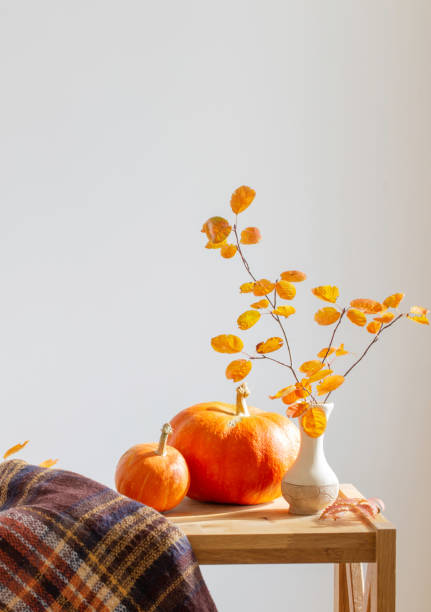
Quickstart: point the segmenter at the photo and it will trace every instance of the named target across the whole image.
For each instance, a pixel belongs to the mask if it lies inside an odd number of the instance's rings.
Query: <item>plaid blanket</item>
[[[156,511],[120,495],[103,485],[71,472],[37,467],[20,460],[9,460],[0,465],[0,611],[29,612],[46,610],[80,612],[94,610],[105,612],[151,611],[176,612],[183,611],[212,612],[216,610],[186,537],[179,529]]]

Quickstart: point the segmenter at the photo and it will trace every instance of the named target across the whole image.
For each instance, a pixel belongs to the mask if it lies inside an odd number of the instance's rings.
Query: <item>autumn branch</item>
[[[368,352],[371,348],[378,340],[380,336],[383,332],[402,318],[406,314],[401,313],[389,323],[381,326],[379,330],[368,345],[360,356],[347,370],[344,374],[344,379],[351,372],[354,367],[358,365]],[[326,396],[324,402],[326,403],[331,393],[330,391]]]
[[[292,306],[278,305],[279,299],[291,299],[297,294],[293,283],[305,280],[306,274],[297,270],[282,272],[274,282],[265,278],[258,280],[252,271],[243,251],[243,245],[257,244],[262,237],[258,227],[247,227],[240,232],[238,228],[238,214],[246,210],[254,200],[255,191],[244,184],[232,193],[230,205],[235,217],[233,225],[223,216],[213,216],[204,223],[201,231],[206,234],[208,241],[206,248],[219,249],[222,257],[228,260],[238,254],[247,273],[253,282],[243,283],[240,288],[241,293],[250,293],[265,298],[249,306],[254,309],[241,313],[237,319],[238,329],[249,329],[264,315],[270,315],[279,328],[278,335],[259,343],[253,356],[246,353],[242,339],[233,334],[222,334],[211,339],[213,349],[222,353],[241,353],[249,359],[237,359],[228,364],[225,377],[236,382],[246,377],[252,368],[251,360],[269,360],[289,369],[295,381],[292,392],[287,387],[271,397],[282,397],[286,404],[292,404],[287,413],[294,416],[308,415],[307,420],[315,435],[321,435],[322,431],[318,431],[317,422],[310,407],[306,408],[309,402],[293,403],[308,396],[313,404],[326,403],[332,392],[340,386],[351,372],[362,360],[381,336],[383,332],[405,316],[418,323],[429,325],[428,309],[421,306],[412,306],[409,313],[397,315],[393,312],[385,312],[388,308],[397,309],[404,295],[401,291],[388,296],[381,303],[371,299],[359,298],[351,300],[345,307],[334,306],[340,294],[337,286],[319,285],[310,289],[315,296],[332,305],[320,308],[314,315],[314,320],[320,325],[333,325],[328,347],[320,350],[316,358],[302,363],[297,372],[304,375],[300,380],[295,370],[291,348],[284,325],[287,318],[296,311]],[[362,353],[343,374],[333,374],[332,363],[328,356],[335,352],[335,357],[347,353],[342,346],[335,350],[335,340],[342,321],[349,318],[352,323],[361,327],[366,326],[368,314],[372,315],[383,313],[369,322],[366,328],[372,335],[371,341],[367,344]],[[284,343],[289,357],[287,362],[266,355],[282,348]],[[311,389],[313,383],[318,383],[314,396]],[[316,400],[317,395],[325,398],[321,403]],[[231,234],[231,244],[226,243]]]
[[[300,382],[293,365],[293,359],[288,339],[283,325],[278,315],[274,314],[271,310],[270,314],[280,327],[289,356],[289,364],[282,364],[290,369],[295,379],[298,383]],[[237,218],[233,228],[236,241],[237,250],[240,256],[246,270],[254,282],[259,283],[253,274],[241,248],[237,228]],[[272,299],[268,294],[265,296],[274,311],[276,307],[276,294],[274,289],[274,296]]]
[[[335,335],[341,322],[343,317],[348,309],[344,308],[343,309],[339,318],[337,324],[334,329],[331,337],[329,345],[325,354],[322,360],[323,365],[325,361],[330,353],[330,351],[332,347],[334,341]]]

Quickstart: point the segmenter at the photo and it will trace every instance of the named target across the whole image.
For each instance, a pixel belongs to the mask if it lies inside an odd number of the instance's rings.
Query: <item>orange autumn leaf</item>
[[[377,321],[384,324],[388,323],[394,319],[395,315],[394,313],[390,312],[385,312],[379,316],[374,318],[374,321]]]
[[[275,287],[278,294],[280,298],[290,300],[294,298],[296,294],[296,289],[295,285],[288,281],[284,280],[281,280],[276,283]]]
[[[240,293],[249,293],[253,292],[253,291],[255,284],[254,282],[245,282],[247,283],[243,283],[240,287]]]
[[[300,367],[300,371],[308,375],[309,376],[311,376],[323,368],[323,364],[318,360],[311,360],[303,363]]]
[[[419,306],[412,306],[410,309],[410,313],[420,315],[425,316],[429,313],[429,309]]]
[[[311,393],[311,387],[307,378],[303,378],[302,380],[296,383],[295,384],[297,397],[300,399],[307,397],[312,394]]]
[[[359,298],[360,299],[355,299],[350,302],[350,306],[363,312],[366,314],[375,314],[379,313],[384,309],[381,303],[374,300],[369,299]]]
[[[295,385],[290,385],[290,386],[283,388],[276,392],[273,396],[269,396],[269,398],[273,400],[276,399],[281,398],[291,393],[296,391],[296,389]]]
[[[396,293],[389,296],[383,301],[383,305],[387,307],[388,308],[397,308],[401,301],[404,297],[405,293]]]
[[[257,309],[264,309],[268,307],[269,305],[269,301],[266,299],[262,299],[258,301],[251,304],[251,307]]]
[[[286,415],[291,418],[296,418],[301,416],[307,409],[309,405],[308,402],[298,402],[288,407],[286,411]]]
[[[287,394],[283,396],[282,397],[282,402],[287,405],[293,404],[293,403],[297,402],[298,399],[302,399],[298,396],[296,387],[294,390]]]
[[[231,232],[231,227],[226,219],[222,217],[216,216],[207,220],[203,225],[202,232],[205,232],[208,238],[211,243],[216,244],[223,242],[228,237]]]
[[[256,297],[261,297],[266,295],[273,291],[275,287],[274,283],[273,283],[267,279],[262,278],[254,284],[253,293]]]
[[[376,334],[380,329],[382,325],[382,323],[378,321],[374,320],[372,322],[371,320],[367,326],[367,330],[369,333]]]
[[[348,354],[348,353],[349,352],[344,349],[344,344],[339,344],[341,345],[337,348],[331,347],[328,352],[328,347],[321,349],[318,354],[317,356],[322,359],[327,357],[334,353],[335,353],[336,356],[340,356]]]
[[[242,351],[243,347],[243,341],[238,337],[234,335],[230,334],[224,334],[211,338],[211,344],[212,348],[217,352],[230,354],[235,353]]]
[[[301,282],[305,280],[306,278],[306,274],[300,271],[295,270],[291,270],[289,271],[285,271],[280,274],[281,279],[284,280],[291,282]]]
[[[224,246],[226,245],[226,240],[222,241],[222,242],[215,244],[210,241],[209,240],[205,246],[206,249],[220,249]]]
[[[256,347],[256,351],[260,354],[264,354],[266,353],[273,352],[280,349],[283,345],[283,340],[278,337],[271,337],[265,341],[258,343]]]
[[[355,308],[350,308],[347,312],[347,316],[351,322],[361,327],[365,325],[367,321],[366,315],[360,310]]]
[[[328,302],[335,303],[339,295],[339,291],[338,287],[334,286],[324,285],[326,286],[320,286],[316,287],[311,290],[314,295],[319,298],[323,300]]]
[[[319,407],[309,407],[302,416],[301,420],[301,424],[304,431],[307,435],[313,438],[316,438],[322,435],[326,429],[327,421],[326,415],[323,409]]]
[[[252,364],[251,361],[244,359],[239,359],[233,361],[227,366],[225,374],[227,379],[237,382],[243,380],[250,372],[252,368]]]
[[[246,330],[250,328],[257,323],[260,318],[260,313],[256,310],[248,310],[243,313],[238,317],[237,321],[238,327],[242,330]]]
[[[240,242],[247,245],[257,244],[261,239],[261,235],[260,230],[256,227],[249,227],[242,230]]]
[[[52,467],[58,463],[58,459],[47,459],[39,464],[39,467],[47,468],[51,468]]]
[[[237,246],[232,244],[226,244],[221,247],[220,253],[222,257],[228,259],[234,257],[237,251]]]
[[[281,397],[284,404],[289,405],[301,399],[303,399],[311,395],[311,387],[308,383],[308,379],[304,379],[290,386],[283,389],[279,392]]]
[[[427,317],[429,310],[423,307],[419,306],[411,306],[409,315],[407,313],[407,318],[421,324],[429,325],[429,321]]]
[[[348,354],[348,350],[347,352],[344,348],[344,344],[342,343],[336,350],[336,356],[342,356]]]
[[[318,395],[322,395],[330,392],[334,390],[340,386],[344,381],[344,377],[340,375],[331,375],[326,378],[318,385],[317,384],[317,389]]]
[[[272,311],[273,314],[284,317],[288,317],[296,312],[294,307],[292,306],[288,305],[286,306],[281,306],[275,307],[277,308]]]
[[[320,325],[330,325],[336,322],[340,317],[340,312],[333,307],[323,307],[316,312],[314,316],[314,320]]]
[[[307,383],[309,384],[320,381],[321,380],[332,373],[332,369],[326,368],[328,369],[323,369],[312,375],[307,379]]]
[[[321,349],[317,355],[317,357],[321,358],[322,359],[330,355],[336,351],[337,350],[333,347],[330,348],[328,347]]]
[[[256,193],[254,190],[249,187],[244,185],[236,189],[232,194],[230,203],[232,211],[236,214],[238,214],[246,210],[253,201]]]
[[[7,459],[10,456],[20,451],[21,450],[28,444],[29,440],[24,441],[26,442],[16,444],[10,448],[4,453],[3,458],[3,459]]]
[[[427,317],[423,315],[413,315],[409,314],[408,313],[407,318],[421,324],[429,325],[429,321]]]

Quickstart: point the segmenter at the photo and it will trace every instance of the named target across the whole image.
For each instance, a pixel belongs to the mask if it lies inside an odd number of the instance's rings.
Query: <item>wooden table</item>
[[[372,520],[364,520],[354,517],[331,520],[322,520],[315,516],[302,517],[289,514],[287,505],[283,498],[270,503],[256,506],[234,506],[202,503],[186,498],[178,507],[165,514],[185,532],[200,564],[334,563],[335,584],[334,607],[335,612],[395,612],[395,560],[396,531],[393,525],[381,515]],[[340,495],[346,497],[364,497],[351,485],[340,485]],[[361,563],[368,563],[364,587]]]

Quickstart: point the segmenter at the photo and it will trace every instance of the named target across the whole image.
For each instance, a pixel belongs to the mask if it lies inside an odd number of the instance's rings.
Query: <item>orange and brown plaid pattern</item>
[[[49,470],[31,465],[19,460],[11,460],[0,464],[0,610],[18,612],[60,611],[81,612],[87,611],[212,612],[216,610],[186,537],[180,530],[159,513],[81,475],[61,470]]]

